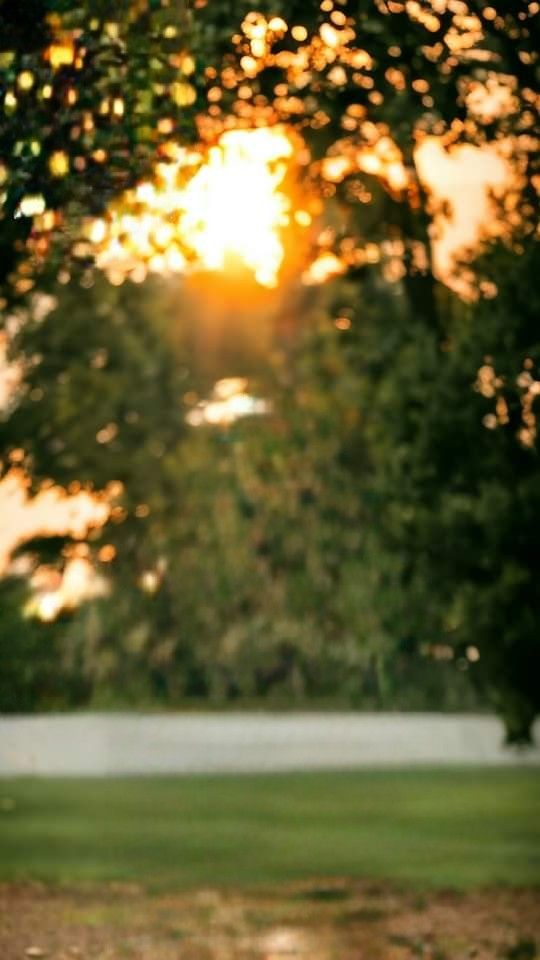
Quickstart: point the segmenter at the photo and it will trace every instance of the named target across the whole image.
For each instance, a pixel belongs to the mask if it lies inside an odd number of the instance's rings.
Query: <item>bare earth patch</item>
[[[540,937],[540,892],[528,890],[494,890],[469,893],[433,892],[421,894],[381,885],[343,882],[301,884],[249,892],[206,890],[169,894],[150,894],[135,885],[112,885],[91,890],[55,890],[38,885],[0,886],[0,960],[158,960],[384,960],[533,960]]]

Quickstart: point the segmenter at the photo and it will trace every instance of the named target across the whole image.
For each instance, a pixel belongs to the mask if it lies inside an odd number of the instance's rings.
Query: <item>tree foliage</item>
[[[538,659],[534,526],[538,512],[536,299],[528,293],[538,273],[534,229],[537,56],[535,4],[502,2],[372,2],[260,4],[199,3],[192,13],[161,3],[121,3],[112,15],[106,4],[35,3],[0,7],[2,298],[11,318],[11,346],[25,377],[5,426],[4,452],[22,449],[36,488],[44,479],[99,488],[117,484],[112,521],[88,546],[95,563],[106,565],[114,591],[51,628],[63,651],[66,674],[83,680],[84,696],[116,696],[123,685],[133,701],[152,697],[172,703],[185,696],[250,697],[282,690],[291,697],[340,693],[364,703],[415,703],[402,690],[420,679],[435,700],[455,704],[466,670],[504,715],[510,740],[527,738],[538,703],[533,681]],[[278,123],[297,128],[305,142],[303,179],[319,195],[325,250],[332,248],[349,270],[315,310],[305,298],[306,321],[293,337],[274,332],[273,355],[259,386],[273,406],[265,420],[248,419],[227,431],[186,428],[187,396],[208,387],[186,329],[174,338],[171,302],[161,284],[113,289],[93,273],[92,248],[81,236],[85,218],[105,212],[109,203],[196,132],[208,145],[227,127]],[[513,229],[474,269],[498,296],[465,304],[434,276],[430,253],[432,211],[417,169],[417,148],[428,135],[438,136],[449,150],[464,141],[511,143],[519,182],[504,211]],[[33,295],[36,288],[55,297],[46,317]],[[215,373],[245,373],[245,356],[226,355],[239,368]],[[5,592],[11,615],[19,602],[18,586]],[[27,686],[26,704],[36,695],[33,673]],[[501,98],[499,109],[484,109],[490,95]],[[29,650],[37,636],[27,624]]]
[[[194,112],[198,92],[190,79],[196,67],[186,45],[190,19],[187,10],[172,9],[168,3],[133,3],[121,0],[112,11],[109,4],[100,2],[77,4],[40,0],[25,4],[3,4],[0,10],[0,157],[1,284],[7,301],[23,297],[34,284],[33,276],[53,247],[57,257],[80,256],[82,217],[103,213],[111,199],[147,171],[171,137],[187,140],[194,138]]]

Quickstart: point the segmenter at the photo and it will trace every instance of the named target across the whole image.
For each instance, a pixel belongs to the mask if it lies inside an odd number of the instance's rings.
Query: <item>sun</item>
[[[291,200],[283,186],[294,152],[294,142],[282,126],[226,131],[215,145],[200,151],[175,148],[172,159],[157,165],[152,181],[143,182],[126,194],[109,211],[106,217],[88,223],[88,237],[94,246],[98,266],[105,270],[113,282],[121,282],[126,277],[142,281],[148,272],[164,273],[190,270],[225,271],[240,267],[248,271],[260,285],[270,288],[277,285],[285,254],[283,234],[293,219]]]
[[[237,260],[250,270],[261,285],[275,286],[284,254],[281,232],[289,223],[290,200],[280,188],[287,170],[287,162],[292,153],[292,141],[280,130],[260,128],[255,130],[231,130],[224,134],[217,146],[210,149],[206,162],[188,184],[185,191],[185,212],[181,219],[181,225],[191,247],[204,267],[211,270],[224,270],[229,262]]]

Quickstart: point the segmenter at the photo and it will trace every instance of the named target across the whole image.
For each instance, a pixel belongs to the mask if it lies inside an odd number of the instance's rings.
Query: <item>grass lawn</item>
[[[35,880],[63,884],[136,882],[151,890],[249,886],[334,877],[375,878],[426,887],[466,889],[486,885],[532,886],[540,882],[540,771],[519,769],[453,770],[407,770],[251,776],[211,776],[111,779],[17,779],[0,781],[0,880],[8,882]]]

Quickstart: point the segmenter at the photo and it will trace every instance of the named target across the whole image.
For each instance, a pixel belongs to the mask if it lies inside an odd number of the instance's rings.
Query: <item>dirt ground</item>
[[[135,885],[112,885],[91,890],[51,889],[38,885],[0,886],[0,960],[182,960],[413,960],[534,960],[537,942],[540,946],[540,891],[495,890],[466,893],[443,892],[422,894],[374,884],[338,881],[303,884],[249,892],[206,890],[188,893],[146,893]]]

